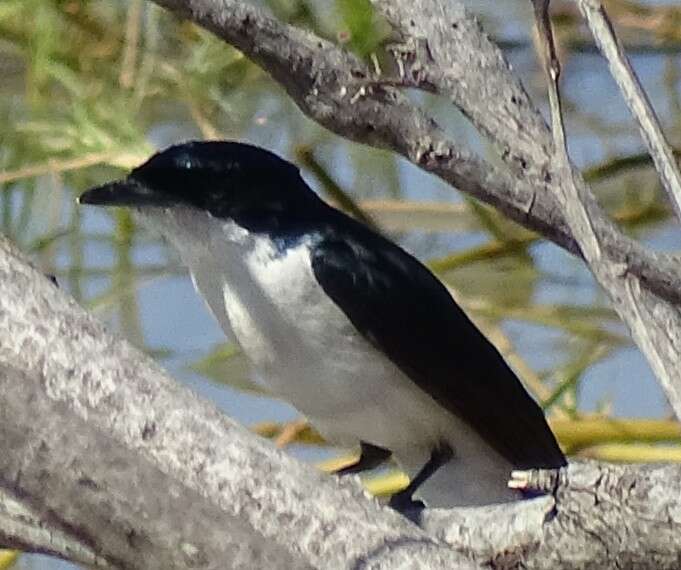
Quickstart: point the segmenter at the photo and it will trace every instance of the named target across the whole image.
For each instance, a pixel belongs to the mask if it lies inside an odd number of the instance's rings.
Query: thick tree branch
[[[80,540],[76,537],[51,527],[42,520],[40,514],[33,511],[29,507],[25,498],[17,498],[14,494],[10,493],[2,486],[0,490],[0,543],[3,547],[8,548],[38,552],[55,556],[89,566],[107,566],[106,561],[98,556],[89,545]],[[11,377],[18,380],[22,379],[21,373],[13,370]],[[0,368],[4,372],[6,367],[0,364]]]
[[[678,535],[681,519],[677,506],[681,490],[681,470],[679,466],[643,465],[609,465],[593,462],[572,463],[556,477],[555,472],[540,471],[522,472],[524,487],[553,492],[552,496],[514,504],[471,509],[435,510],[426,515],[423,526],[432,535],[454,545],[495,569],[523,568],[600,570],[607,568],[678,568],[681,560],[681,539]]]
[[[251,58],[280,83],[304,113],[333,132],[356,141],[396,151],[420,167],[444,179],[461,190],[493,206],[512,219],[574,253],[582,255],[556,202],[550,178],[551,141],[548,129],[498,50],[487,38],[475,20],[456,0],[441,2],[434,0],[415,0],[407,2],[373,1],[403,35],[403,43],[393,46],[404,64],[409,85],[447,95],[501,148],[501,156],[514,171],[495,167],[454,142],[434,121],[393,88],[383,87],[386,78],[378,78],[353,55],[310,32],[281,23],[259,8],[238,0],[153,0],[160,5],[207,28]],[[595,221],[610,256],[626,266],[650,290],[669,300],[681,302],[680,262],[676,257],[648,252],[636,242],[622,235],[593,203]],[[443,80],[436,88],[432,83],[437,76]]]
[[[97,424],[78,417],[63,402],[51,400],[39,377],[26,375],[8,365],[0,365],[3,391],[3,408],[0,414],[0,434],[5,450],[0,460],[1,486],[7,492],[12,492],[21,504],[33,506],[34,512],[49,532],[54,554],[71,556],[70,543],[77,543],[87,563],[88,555],[95,554],[91,562],[117,568],[164,569],[196,565],[208,568],[221,568],[223,560],[232,559],[236,567],[274,567],[279,563],[296,568],[309,567],[257,533],[245,520],[226,513],[172,476],[168,476],[149,460],[112,438]],[[156,521],[154,525],[143,524],[144,518]]]
[[[164,375],[152,361],[112,334],[23,259],[7,241],[0,237],[0,389],[4,397],[0,409],[0,498],[9,496],[35,517],[14,517],[14,528],[22,521],[36,532],[18,537],[9,525],[0,534],[7,544],[69,557],[72,542],[86,558],[91,554],[115,568],[136,569],[207,568],[344,568],[361,567],[392,568],[407,563],[418,568],[473,566],[465,558],[435,540],[391,510],[370,501],[354,480],[339,482],[297,462],[227,418]],[[4,503],[0,521],[8,521],[9,503]],[[55,545],[55,536],[65,536],[68,546]]]
[[[160,4],[199,23],[244,52],[278,80],[305,113],[333,131],[358,141],[393,149],[466,192],[493,205],[513,219],[583,256],[581,236],[575,236],[562,199],[567,179],[581,197],[583,207],[609,265],[625,288],[613,300],[623,299],[633,312],[621,315],[658,376],[677,417],[681,417],[681,316],[676,305],[681,304],[681,264],[678,260],[650,252],[622,234],[600,209],[579,172],[570,166],[569,178],[553,167],[553,145],[549,130],[501,54],[463,7],[453,0],[372,1],[401,35],[401,41],[391,46],[402,71],[397,82],[448,96],[500,150],[508,169],[494,167],[452,142],[434,122],[399,93],[382,85],[354,56],[304,30],[282,24],[257,8],[235,0],[154,0]]]
[[[548,472],[528,473],[527,487],[555,490],[556,495],[510,505],[427,512],[422,530],[365,496],[354,480],[340,481],[298,463],[222,415],[165,376],[152,361],[109,333],[0,238],[0,390],[3,395],[0,425],[0,545],[53,554],[92,565],[129,569],[297,567],[334,568],[484,568],[573,569],[614,567],[678,569],[681,546],[681,469],[677,467],[616,466],[592,463],[574,464],[556,482]]]

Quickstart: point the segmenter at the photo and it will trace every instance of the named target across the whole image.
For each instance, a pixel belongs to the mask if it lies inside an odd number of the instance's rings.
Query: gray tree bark
[[[153,361],[114,335],[38,271],[5,238],[0,239],[0,389],[3,396],[0,411],[0,546],[52,554],[89,565],[124,569],[247,568],[492,568],[566,569],[589,568],[678,568],[681,549],[681,470],[676,466],[620,466],[592,463],[573,464],[558,477],[552,472],[530,472],[525,486],[549,492],[545,497],[512,505],[427,511],[421,529],[367,496],[356,480],[325,475],[288,457],[167,377]]]
[[[484,568],[680,568],[681,470],[675,466],[618,466],[594,463],[575,463],[559,474],[541,471],[517,475],[521,485],[548,492],[543,498],[511,505],[426,512],[421,529],[368,498],[356,482],[322,475],[277,451],[165,376],[153,362],[107,330],[31,266],[6,240],[0,240],[0,377],[4,403],[0,409],[0,545],[53,554],[90,565],[117,568]],[[662,384],[677,414],[681,411],[680,334],[678,303],[681,298],[678,258],[654,254],[622,235],[598,207],[581,177],[562,157],[557,169],[551,133],[499,52],[473,19],[455,0],[373,1],[399,35],[391,47],[401,73],[396,77],[378,77],[354,56],[308,32],[282,24],[258,8],[233,0],[154,0],[178,14],[198,22],[244,52],[279,81],[304,112],[328,128],[354,140],[391,149],[575,253],[596,240],[598,252],[585,248],[586,259],[622,268],[627,295],[621,306],[632,312],[658,355]],[[402,86],[422,88],[447,97],[500,149],[501,166],[493,166],[449,139],[436,123],[399,93]],[[586,224],[575,223],[575,200]]]

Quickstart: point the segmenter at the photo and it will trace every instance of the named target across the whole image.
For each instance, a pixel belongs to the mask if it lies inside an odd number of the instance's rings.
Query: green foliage
[[[336,5],[345,28],[341,33],[342,39],[347,43],[348,47],[360,56],[365,57],[374,52],[387,36],[387,30],[384,24],[376,19],[370,0],[336,0]]]

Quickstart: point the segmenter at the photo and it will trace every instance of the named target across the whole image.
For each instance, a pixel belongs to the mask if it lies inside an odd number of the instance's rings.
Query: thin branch
[[[679,417],[681,410],[681,385],[679,381],[681,353],[673,335],[681,329],[681,322],[678,309],[667,306],[668,314],[664,319],[675,318],[672,330],[661,330],[656,322],[660,315],[651,310],[640,290],[636,281],[628,272],[627,268],[609,258],[608,254],[601,245],[601,238],[585,205],[593,199],[587,187],[577,186],[571,169],[564,129],[559,88],[560,66],[556,53],[548,10],[549,0],[532,0],[542,53],[542,57],[548,80],[549,97],[555,150],[554,161],[554,171],[561,182],[557,187],[566,218],[574,236],[577,240],[590,269],[601,286],[609,295],[617,312],[629,328],[636,343],[644,354],[667,394]]]
[[[615,32],[612,24],[600,0],[573,0],[579,7],[601,51],[608,61],[611,73],[617,83],[630,110],[638,123],[643,138],[647,146],[663,185],[676,212],[677,217],[681,222],[681,174],[672,149],[665,137],[651,104],[634,71]]]
[[[83,168],[100,164],[109,164],[126,168],[131,168],[144,159],[138,155],[127,152],[110,151],[97,152],[91,153],[65,160],[51,159],[43,163],[32,164],[16,170],[4,171],[0,171],[0,184],[4,184],[53,173],[60,173]]]

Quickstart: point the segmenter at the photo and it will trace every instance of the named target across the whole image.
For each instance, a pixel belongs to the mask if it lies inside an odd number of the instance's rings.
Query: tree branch
[[[395,151],[423,169],[434,174],[467,193],[495,207],[515,221],[576,254],[581,254],[552,192],[554,182],[547,179],[551,145],[550,132],[496,47],[488,40],[473,17],[456,1],[418,0],[398,2],[373,0],[376,6],[403,35],[404,42],[394,46],[411,78],[407,84],[432,91],[436,75],[458,96],[455,102],[486,134],[495,136],[503,159],[513,167],[513,173],[482,160],[447,136],[437,123],[396,90],[382,85],[383,78],[377,78],[357,57],[307,31],[281,23],[261,9],[238,0],[152,0],[182,17],[195,21],[243,52],[279,82],[304,113],[333,132],[352,140]],[[648,289],[671,301],[681,302],[680,261],[674,256],[652,253],[619,232],[594,203],[594,219],[610,256],[628,267]],[[464,81],[455,73],[444,72],[450,67],[466,72]],[[444,84],[436,92],[447,94]]]
[[[638,123],[643,138],[647,146],[663,185],[675,210],[677,218],[681,221],[681,174],[672,148],[667,141],[650,102],[626,56],[623,46],[616,36],[613,26],[600,0],[574,0],[585,18],[601,52],[606,58],[609,64],[611,73],[618,85],[627,105]]]
[[[403,72],[397,82],[448,96],[501,151],[501,158],[509,168],[496,168],[451,141],[434,122],[396,90],[384,85],[356,57],[307,31],[282,24],[258,8],[235,0],[154,0],[184,17],[189,17],[244,52],[281,83],[305,114],[337,133],[357,141],[393,149],[421,167],[495,207],[513,219],[574,252],[584,255],[569,223],[564,206],[556,197],[563,195],[566,178],[552,167],[553,147],[549,130],[501,54],[463,7],[455,0],[411,0],[407,2],[371,0],[400,34],[402,40],[391,48]],[[681,315],[675,305],[681,303],[681,263],[675,258],[650,252],[621,233],[600,209],[579,172],[571,166],[570,179],[580,196],[585,212],[599,238],[599,245],[626,287],[618,298],[630,298],[637,313],[625,318],[634,338],[649,359],[677,416],[681,418]]]
[[[681,316],[678,309],[661,300],[657,301],[647,292],[638,289],[638,280],[628,273],[628,268],[609,258],[601,242],[601,238],[586,205],[594,199],[587,187],[576,183],[570,163],[563,121],[559,88],[560,66],[557,56],[548,9],[550,0],[532,0],[543,62],[547,77],[554,144],[553,173],[559,183],[557,189],[564,214],[574,236],[577,240],[590,269],[601,287],[608,293],[619,316],[628,326],[636,343],[646,357],[677,413],[677,417],[681,417],[681,383],[678,378],[681,373],[681,353],[673,335],[681,333]],[[659,326],[670,326],[666,330]],[[661,309],[665,311],[665,315],[660,314]]]
[[[551,492],[550,496],[518,503],[481,508],[467,508],[428,511],[422,526],[433,536],[441,539],[474,556],[475,560],[497,570],[510,568],[600,570],[604,568],[678,568],[681,560],[680,514],[676,507],[681,490],[681,470],[679,466],[643,465],[615,465],[592,462],[572,463],[557,476],[555,471],[521,472],[523,487]]]
[[[81,541],[76,537],[51,527],[42,520],[39,514],[30,509],[25,499],[21,499],[8,492],[4,488],[0,488],[0,543],[3,547],[46,554],[55,556],[85,565],[107,567],[106,561],[98,556],[89,545]],[[12,379],[22,379],[21,373],[13,370]],[[0,369],[5,370],[5,366],[0,364]]]
[[[462,7],[455,2],[441,3],[434,0],[416,0],[407,3],[372,0],[405,37],[406,48],[399,48],[396,54],[412,84],[448,97],[502,150],[501,157],[518,175],[529,179],[535,189],[536,200],[531,211],[536,211],[540,198],[557,197],[559,202],[551,205],[555,218],[568,225],[568,232],[600,283],[610,295],[615,309],[629,328],[635,341],[648,360],[677,416],[681,418],[681,315],[678,309],[679,299],[665,294],[648,280],[649,273],[638,265],[641,260],[656,255],[645,251],[622,234],[605,215],[578,171],[570,163],[567,157],[556,165],[551,135],[501,55]],[[594,243],[592,237],[596,235],[600,259],[598,265],[593,251],[584,251]],[[426,57],[411,46],[420,41],[428,46]],[[638,253],[622,257],[620,246],[635,248]],[[588,222],[587,228],[578,220]],[[572,202],[577,195],[580,201]],[[555,54],[548,56],[555,61]]]
[[[13,523],[0,532],[1,544],[88,561],[90,555],[115,568],[148,570],[197,567],[206,568],[351,568],[366,560],[366,567],[391,568],[409,563],[411,568],[473,567],[467,559],[434,540],[399,515],[368,499],[355,480],[337,481],[295,461],[224,416],[164,375],[153,361],[105,331],[104,327],[34,268],[7,241],[0,237],[0,389],[4,397],[0,409],[0,521]],[[7,515],[16,511],[8,497],[33,516]],[[66,545],[56,544],[63,535]]]
[[[0,426],[0,545],[53,554],[86,564],[125,569],[297,567],[334,568],[485,568],[572,569],[611,567],[678,568],[681,537],[681,467],[625,467],[593,463],[573,464],[557,482],[544,483],[547,472],[528,473],[527,487],[555,490],[556,495],[510,505],[426,512],[422,530],[367,497],[355,482],[324,475],[294,460],[236,424],[165,376],[152,361],[112,335],[24,259],[7,241],[0,237],[0,385],[3,396]]]

